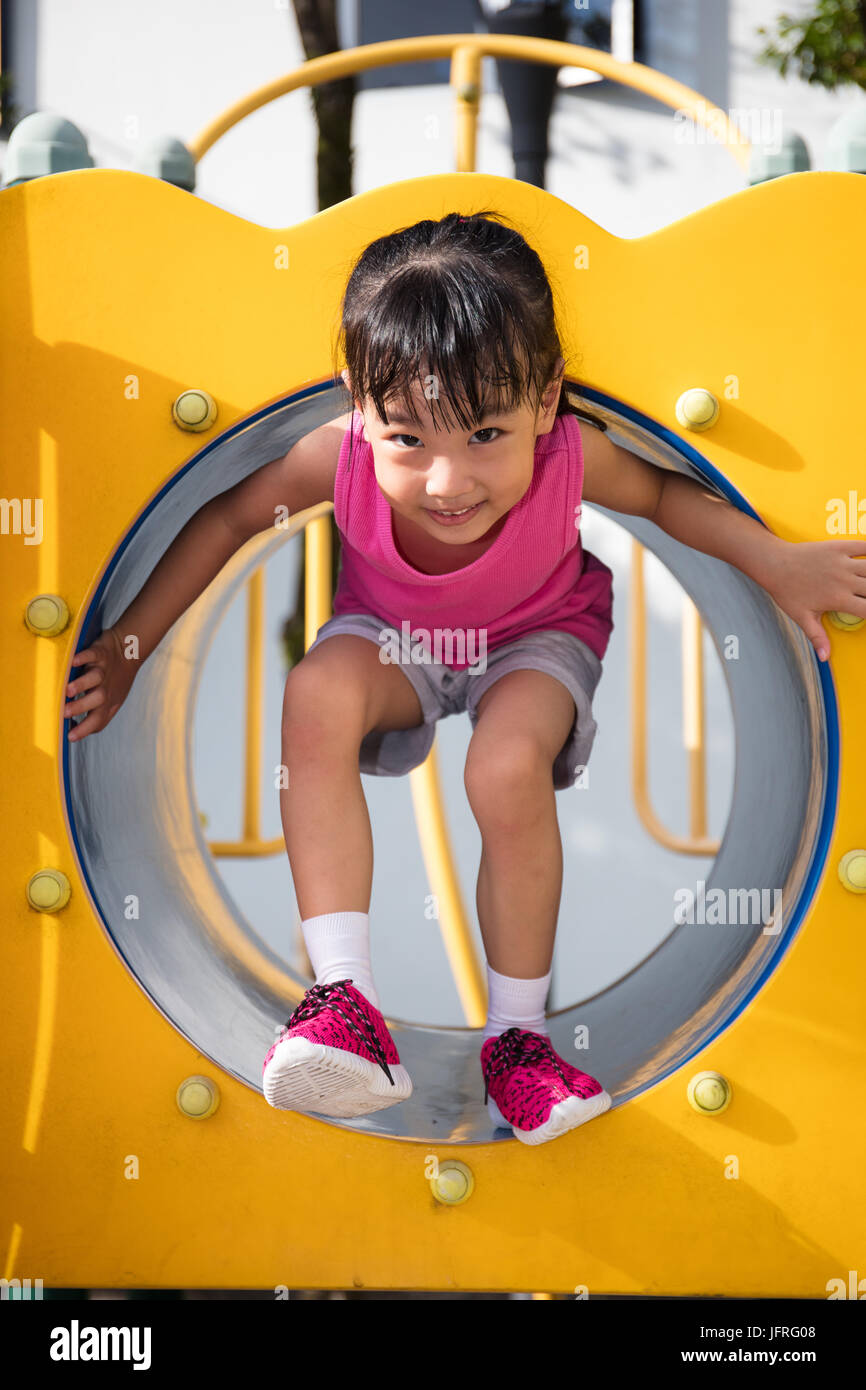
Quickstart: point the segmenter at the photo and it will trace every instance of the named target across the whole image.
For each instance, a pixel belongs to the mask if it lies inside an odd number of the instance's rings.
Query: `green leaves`
[[[792,68],[802,80],[834,91],[839,85],[854,84],[866,90],[866,0],[818,0],[812,13],[795,18],[783,13],[776,19],[776,34],[757,56],[759,62],[776,67],[784,79]],[[755,33],[767,37],[771,31],[761,26]]]

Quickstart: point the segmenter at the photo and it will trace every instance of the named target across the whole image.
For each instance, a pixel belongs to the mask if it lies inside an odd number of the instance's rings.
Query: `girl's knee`
[[[330,746],[344,735],[349,739],[362,739],[365,710],[363,691],[358,689],[348,672],[344,671],[340,680],[335,680],[334,673],[311,661],[307,666],[305,658],[289,672],[285,684],[282,713],[282,727],[284,739],[302,739],[310,746],[324,744]]]
[[[505,744],[471,739],[464,771],[464,784],[473,813],[491,822],[513,823],[545,797],[548,786],[552,794],[552,764],[547,751],[530,735],[515,734]]]

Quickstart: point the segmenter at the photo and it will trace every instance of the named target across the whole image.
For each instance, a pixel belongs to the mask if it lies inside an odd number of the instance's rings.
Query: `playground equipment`
[[[553,1043],[567,1057],[582,1024],[590,1030],[592,1067],[615,1099],[611,1115],[536,1152],[492,1129],[482,1103],[476,1029],[392,1026],[416,1091],[409,1103],[349,1122],[269,1110],[260,1093],[261,1059],[304,985],[247,926],[217,874],[194,806],[190,725],[205,652],[226,606],[271,553],[303,528],[320,548],[325,503],[248,542],[179,621],[142,668],[123,711],[100,735],[69,748],[60,709],[71,657],[124,610],[180,527],[197,509],[341,409],[330,365],[330,332],[347,269],[364,244],[394,227],[459,208],[497,207],[524,228],[551,273],[568,361],[580,351],[579,399],[631,448],[704,481],[788,540],[826,539],[830,504],[844,499],[850,535],[858,535],[850,415],[862,374],[847,329],[866,312],[866,282],[857,267],[866,188],[853,173],[803,173],[752,187],[642,239],[619,240],[552,195],[512,180],[465,172],[399,182],[356,197],[286,230],[253,226],[164,183],[133,173],[91,169],[21,183],[0,195],[3,377],[0,392],[7,493],[1,552],[8,673],[0,695],[12,807],[3,880],[7,1090],[3,1142],[4,1276],[42,1278],[47,1286],[385,1288],[819,1296],[862,1261],[863,970],[866,836],[859,785],[866,748],[858,700],[863,678],[863,620],[840,615],[831,622],[832,666],[819,664],[801,631],[742,573],[678,543],[640,517],[615,516],[677,576],[711,633],[728,680],[738,743],[731,816],[705,888],[724,902],[770,893],[759,919],[676,922],[660,947],[608,990],[550,1018]],[[469,104],[476,56],[519,40],[448,36]],[[539,61],[602,63],[635,86],[650,80],[591,51],[537,40]],[[318,550],[307,640],[323,619],[324,548]],[[803,248],[832,247],[805,295]],[[317,81],[335,75],[336,56],[318,60]],[[39,543],[27,527],[41,502]],[[682,88],[661,97],[683,107]]]

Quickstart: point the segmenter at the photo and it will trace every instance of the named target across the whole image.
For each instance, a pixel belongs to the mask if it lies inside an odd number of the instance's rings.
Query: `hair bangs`
[[[356,364],[352,376],[358,398],[372,400],[380,419],[387,425],[389,411],[424,428],[419,407],[422,399],[437,431],[456,420],[462,428],[478,427],[480,421],[491,414],[511,413],[536,386],[529,367],[532,357],[529,340],[519,317],[506,313],[500,295],[473,274],[461,273],[460,266],[414,264],[387,279],[364,315],[347,333],[347,354]]]

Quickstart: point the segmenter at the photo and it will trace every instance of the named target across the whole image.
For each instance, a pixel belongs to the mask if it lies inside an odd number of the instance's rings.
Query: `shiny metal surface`
[[[735,1017],[784,952],[807,904],[799,901],[813,852],[826,789],[827,746],[824,708],[812,650],[800,630],[741,572],[680,544],[645,519],[610,513],[665,563],[700,609],[726,673],[736,730],[736,767],[730,817],[706,888],[782,890],[784,929],[774,936],[757,925],[676,924],[672,901],[670,933],[651,954],[608,989],[550,1017],[550,1035],[559,1053],[600,1078],[617,1106],[654,1084],[689,1059]],[[191,753],[193,716],[203,658],[226,608],[255,565],[294,533],[290,530],[259,535],[238,552],[142,667],[122,713],[100,734],[70,747],[67,813],[83,876],[112,945],[156,1007],[204,1056],[253,1089],[259,1090],[263,1056],[307,985],[258,936],[229,897],[207,849],[194,802]],[[90,610],[79,647],[122,614],[178,531],[203,503],[288,449],[295,439],[341,411],[344,397],[330,388],[268,408],[260,418],[208,445],[123,540]],[[357,1120],[324,1122],[375,1134],[425,1142],[477,1143],[512,1138],[510,1131],[493,1130],[486,1113],[478,1057],[480,1029],[418,1027],[396,1020],[391,1031],[416,1088],[409,1102]],[[593,403],[592,411],[610,420],[612,437],[658,464],[693,473],[666,443]],[[728,633],[739,636],[739,660],[724,660],[723,643]],[[574,1029],[588,1024],[591,1050],[574,1051]]]

